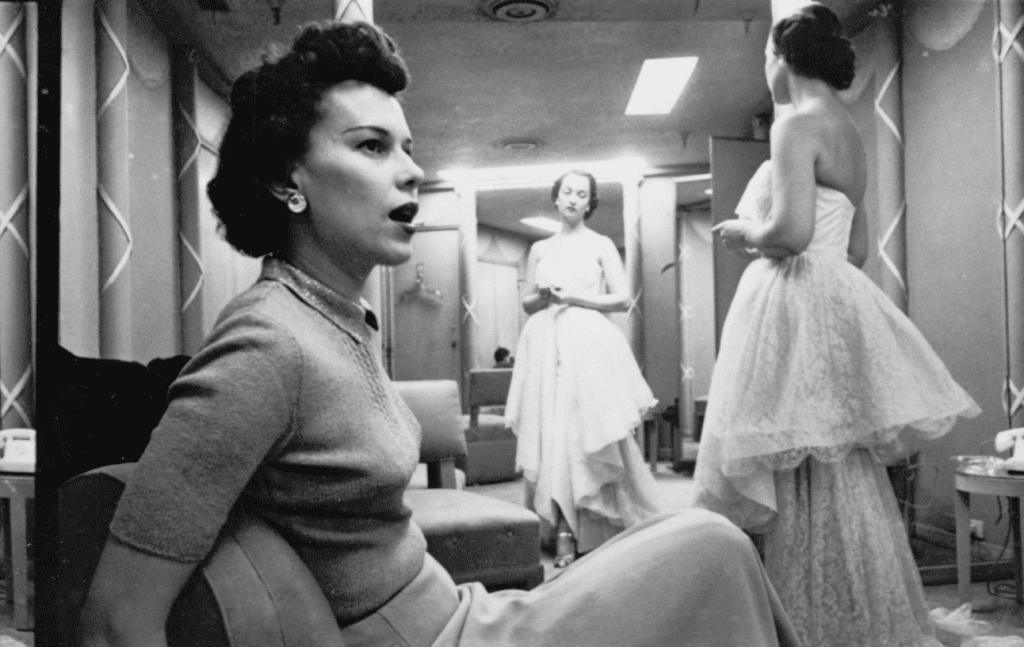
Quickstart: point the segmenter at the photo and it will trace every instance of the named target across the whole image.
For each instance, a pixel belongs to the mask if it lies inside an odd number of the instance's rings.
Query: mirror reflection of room
[[[411,137],[404,153],[423,173],[416,183],[416,207],[386,218],[409,235],[405,262],[374,263],[346,311],[369,342],[398,426],[412,419],[423,435],[408,452],[408,488],[392,500],[422,533],[422,555],[480,601],[495,590],[520,591],[539,600],[575,572],[597,591],[604,576],[586,570],[634,538],[644,513],[589,535],[583,522],[595,497],[616,498],[612,518],[645,506],[685,517],[702,508],[695,468],[709,461],[708,411],[718,420],[712,387],[733,301],[760,261],[727,247],[720,223],[731,221],[765,160],[779,158],[777,125],[800,106],[774,96],[772,82],[788,74],[772,44],[772,26],[807,4],[799,0],[509,1],[366,0],[242,2],[234,0],[99,0],[90,2],[0,4],[0,109],[5,155],[0,195],[0,476],[6,487],[2,527],[6,604],[0,604],[0,636],[26,645],[70,638],[122,491],[159,427],[181,371],[210,343],[226,307],[258,281],[266,253],[244,254],[229,243],[206,188],[224,161],[223,141],[234,113],[231,88],[244,73],[289,52],[301,24],[333,18],[373,23],[395,41],[411,80],[396,96]],[[868,242],[854,266],[913,327],[980,412],[874,463],[879,491],[893,493],[892,545],[910,545],[900,576],[914,596],[922,635],[952,646],[973,637],[1024,637],[1024,587],[1019,502],[1024,482],[1015,462],[1024,420],[1022,180],[1024,4],[1019,0],[826,0],[857,60],[850,83],[829,95],[863,146],[863,196],[850,214]],[[530,252],[564,230],[551,185],[571,168],[593,173],[600,204],[585,225],[613,248],[626,296],[622,306],[601,313],[627,349],[618,378],[635,368],[651,398],[618,424],[609,477],[596,492],[555,493],[529,460],[530,446],[515,421],[532,355],[522,349],[535,313],[525,306],[542,286],[530,277]],[[305,556],[273,529],[241,520],[230,528],[252,556],[289,555],[271,561],[304,609],[303,630],[330,642],[350,626],[309,574]],[[64,543],[59,628],[42,627],[48,587],[32,585],[48,566],[33,512],[35,441],[45,448],[38,483],[54,482],[67,528],[90,529],[92,539]],[[760,529],[739,523],[754,539],[746,568],[769,584],[757,592],[766,644],[808,625],[786,592],[810,590],[820,557],[787,582],[773,569]],[[218,568],[254,576],[221,541],[192,576],[178,611],[198,610],[208,589],[260,619],[288,609],[257,610],[217,577]],[[551,387],[535,391],[562,433],[589,443],[615,408],[584,398],[583,416],[566,421],[555,351]],[[869,626],[881,623],[877,588],[853,594],[853,579],[831,577],[817,585],[836,588]],[[651,599],[680,601],[686,593],[651,596],[665,582],[645,570],[647,614],[660,617]],[[324,203],[275,184],[295,216]],[[640,106],[642,81],[676,91],[659,106]],[[757,389],[751,384],[733,390],[727,406],[739,411]],[[48,131],[41,106],[59,96],[56,125]],[[646,502],[631,501],[622,482],[642,482]],[[353,386],[333,395],[335,403],[371,390]],[[60,250],[54,267],[38,266],[50,248]],[[839,538],[827,535],[825,553],[839,553]],[[614,293],[604,267],[598,294]],[[767,348],[767,325],[750,333]],[[59,186],[60,207],[44,209]],[[190,625],[181,614],[168,627]]]

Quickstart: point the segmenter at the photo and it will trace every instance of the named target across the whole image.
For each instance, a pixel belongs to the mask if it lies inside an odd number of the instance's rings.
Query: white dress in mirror
[[[758,258],[745,270],[724,323],[719,354],[714,368],[695,475],[699,490],[697,504],[722,513],[743,528],[765,534],[765,565],[784,605],[808,643],[848,645],[932,645],[921,583],[884,465],[912,450],[918,440],[935,438],[949,432],[959,416],[969,417],[981,412],[972,398],[958,385],[918,329],[864,273],[846,260],[855,207],[843,192],[819,185],[816,190],[815,225],[811,243],[803,253],[782,259]],[[771,204],[771,164],[766,161],[751,180],[735,212],[742,218],[767,219]]]
[[[580,553],[592,550],[616,533],[658,513],[657,496],[653,477],[631,435],[657,401],[644,379],[623,334],[607,315],[595,309],[561,304],[552,304],[530,316],[520,334],[511,388],[506,407],[506,424],[517,433],[517,467],[522,469],[528,483],[526,504],[552,527],[557,523],[556,503],[574,533]],[[547,246],[536,267],[536,284],[598,295],[603,289],[603,274],[596,245],[615,246],[607,238],[589,230],[585,235],[541,242]]]

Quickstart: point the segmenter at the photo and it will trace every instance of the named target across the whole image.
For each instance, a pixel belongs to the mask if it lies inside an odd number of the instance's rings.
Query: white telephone
[[[997,433],[995,440],[995,447],[997,451],[1006,451],[1012,447],[1013,451],[1011,457],[1005,461],[1005,467],[1008,473],[1024,473],[1024,427],[1007,430]]]
[[[0,472],[34,472],[36,464],[36,429],[22,428],[9,428],[0,430]]]

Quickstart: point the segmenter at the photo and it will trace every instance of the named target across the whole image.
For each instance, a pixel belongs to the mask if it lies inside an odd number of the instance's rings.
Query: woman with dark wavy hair
[[[305,29],[287,55],[239,78],[232,93],[232,118],[221,149],[220,167],[208,189],[228,240],[245,253],[264,257],[261,279],[226,306],[207,340],[169,390],[169,405],[121,498],[83,610],[82,644],[91,647],[165,645],[169,611],[193,570],[210,551],[233,510],[257,515],[289,542],[322,590],[341,628],[342,645],[441,647],[509,646],[752,645],[796,644],[749,539],[720,515],[699,510],[664,518],[623,534],[553,580],[532,590],[489,593],[479,583],[459,586],[426,551],[426,542],[402,499],[419,457],[421,429],[383,369],[373,315],[359,295],[372,268],[396,264],[409,260],[422,171],[410,157],[412,140],[397,93],[405,87],[408,74],[389,37],[370,25],[326,24]]]
[[[911,322],[860,269],[867,254],[867,230],[860,204],[867,181],[866,154],[857,130],[836,92],[849,86],[854,76],[854,54],[833,11],[815,3],[774,24],[766,51],[765,74],[775,103],[792,105],[793,111],[771,126],[771,158],[754,174],[736,210],[740,219],[723,221],[714,228],[727,248],[759,256],[745,270],[725,321],[709,394],[695,478],[699,486],[698,505],[723,513],[747,531],[763,534],[765,566],[805,645],[898,647],[934,644],[919,576],[883,462],[904,453],[915,438],[935,438],[950,431],[959,416],[974,416],[980,411]]]

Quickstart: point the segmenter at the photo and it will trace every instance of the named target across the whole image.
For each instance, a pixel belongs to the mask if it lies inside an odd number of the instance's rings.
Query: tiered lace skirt
[[[919,331],[868,278],[838,254],[817,251],[781,260],[759,259],[747,267],[723,328],[721,349],[714,370],[696,470],[698,505],[723,513],[740,526],[765,535],[765,567],[803,641],[808,645],[902,647],[933,645],[922,587],[883,465],[912,451],[918,442],[948,433],[959,416],[970,417],[980,412],[975,402],[956,382]]]

